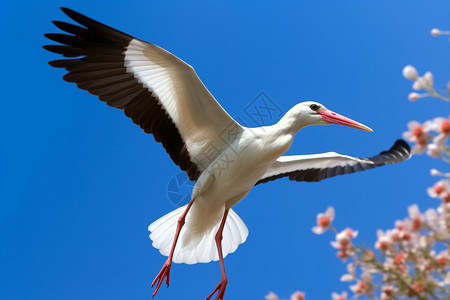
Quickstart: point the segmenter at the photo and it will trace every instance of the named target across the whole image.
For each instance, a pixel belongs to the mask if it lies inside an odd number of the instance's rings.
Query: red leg
[[[218,291],[218,293],[216,297],[216,300],[223,300],[226,287],[228,282],[225,270],[222,248],[222,241],[223,235],[222,235],[229,209],[226,209],[223,216],[222,220],[217,233],[215,237],[215,239],[218,251],[221,269],[222,276],[222,280],[221,281],[216,287],[213,291],[206,299],[208,300],[213,296],[216,291]]]
[[[156,289],[153,293],[153,297],[155,296],[159,289],[165,277],[166,279],[167,288],[169,285],[170,273],[171,265],[175,248],[181,229],[185,223],[185,218],[194,201],[194,199],[192,199],[187,206],[185,210],[178,220],[177,225],[177,227],[174,239],[171,250],[169,256],[167,260],[164,264],[161,270],[152,283],[151,287],[152,287],[157,283]]]

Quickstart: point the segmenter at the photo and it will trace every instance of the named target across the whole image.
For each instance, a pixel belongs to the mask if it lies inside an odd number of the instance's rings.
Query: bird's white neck
[[[298,110],[295,105],[294,107],[289,110],[279,121],[279,122],[274,125],[273,126],[275,131],[280,135],[291,135],[293,138],[299,130],[306,126],[311,125],[310,122],[309,122],[302,118],[299,118],[298,114]]]

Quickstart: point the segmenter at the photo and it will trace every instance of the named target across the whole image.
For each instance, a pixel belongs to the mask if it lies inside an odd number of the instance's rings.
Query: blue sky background
[[[57,8],[63,5],[137,37],[165,48],[193,66],[210,91],[233,117],[246,118],[245,109],[263,90],[283,112],[298,102],[315,99],[335,111],[373,127],[373,133],[337,126],[315,126],[301,130],[288,153],[296,154],[332,151],[357,156],[372,155],[389,148],[405,129],[408,121],[414,119],[421,121],[449,114],[449,105],[433,98],[411,103],[406,99],[412,84],[402,77],[401,70],[407,64],[413,64],[420,72],[433,71],[437,87],[443,87],[450,78],[449,41],[447,37],[434,38],[429,35],[430,28],[450,28],[450,1],[328,1],[240,2],[125,1],[10,1],[3,3],[0,13],[2,56],[2,105],[0,121],[2,125],[0,212],[0,299],[151,299],[150,284],[166,259],[151,245],[147,230],[148,224],[177,207],[167,197],[168,182],[180,172],[160,146],[117,110],[107,107],[93,96],[62,80],[63,71],[49,67],[47,62],[59,57],[40,48],[49,43],[42,34],[58,31],[50,20],[70,20]],[[376,230],[391,228],[395,220],[404,217],[409,204],[418,203],[422,211],[439,203],[426,195],[426,188],[437,180],[428,175],[431,167],[449,171],[443,163],[421,155],[402,164],[330,179],[319,183],[294,183],[285,179],[258,186],[235,209],[250,229],[249,239],[225,260],[229,281],[226,299],[262,299],[270,290],[286,298],[297,289],[305,291],[308,299],[330,299],[331,292],[345,290],[348,284],[338,282],[345,269],[329,244],[334,235],[316,236],[311,231],[317,215],[331,205],[337,210],[335,225],[340,229],[349,226],[361,231],[356,243],[374,245]],[[156,299],[204,299],[220,280],[219,262],[189,266],[175,264],[172,269],[170,289],[162,288]]]

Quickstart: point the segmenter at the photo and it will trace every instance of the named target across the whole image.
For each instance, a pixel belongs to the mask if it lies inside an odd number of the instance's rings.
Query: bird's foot
[[[153,297],[156,295],[161,285],[164,280],[165,277],[166,279],[166,283],[168,288],[169,286],[170,273],[171,265],[171,260],[168,259],[163,266],[161,270],[154,280],[153,281],[151,287],[153,287],[157,282],[157,285],[155,290],[153,293]]]
[[[225,279],[221,279],[223,280],[218,284],[214,290],[206,299],[207,300],[208,300],[214,295],[217,290],[218,292],[218,293],[215,299],[218,300],[223,300],[226,288],[228,281],[226,278]]]

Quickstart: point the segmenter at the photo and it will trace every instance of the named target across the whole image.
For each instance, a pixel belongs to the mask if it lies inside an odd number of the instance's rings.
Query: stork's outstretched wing
[[[49,51],[61,54],[69,59],[57,60],[49,62],[52,67],[64,68],[69,72],[62,78],[69,82],[75,82],[79,88],[86,90],[111,106],[120,109],[147,133],[153,134],[156,141],[161,142],[173,161],[186,172],[191,180],[195,180],[211,161],[220,154],[230,141],[220,138],[226,129],[234,126],[240,127],[217,102],[202,83],[192,67],[165,50],[107,26],[67,8],[62,8],[63,12],[84,27],[54,20],[54,25],[69,34],[45,34],[46,37],[64,45],[53,45],[43,46]]]
[[[409,144],[402,140],[397,140],[390,150],[384,151],[377,155],[369,158],[357,158],[339,154],[334,152],[330,152],[321,154],[309,155],[282,156],[274,163],[257,183],[258,184],[263,183],[285,177],[289,177],[290,180],[312,182],[317,182],[330,177],[357,172],[370,169],[388,164],[392,164],[401,162],[411,157]]]

